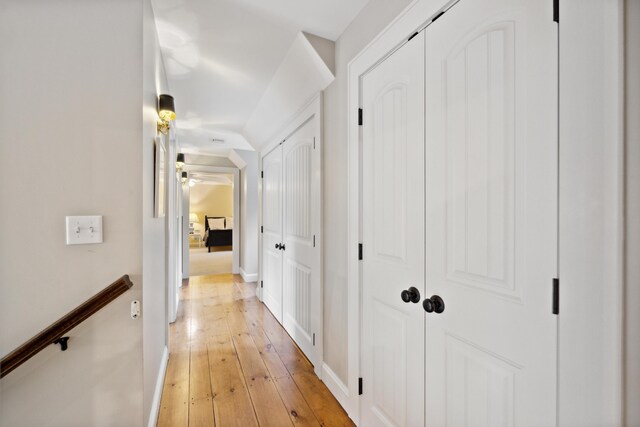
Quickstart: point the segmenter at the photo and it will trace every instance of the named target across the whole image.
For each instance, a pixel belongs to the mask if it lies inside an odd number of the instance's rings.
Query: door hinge
[[[314,136],[313,143],[313,148],[315,151],[316,147],[316,139]]]
[[[315,333],[313,333],[313,346],[315,346]]]
[[[361,376],[358,380],[358,394],[361,395],[363,394],[363,379]]]
[[[411,35],[408,39],[407,41],[411,41],[414,37],[418,35],[419,34],[417,31]]]
[[[316,245],[316,237],[317,236],[313,235],[313,246],[315,249]]]
[[[552,313],[558,316],[559,312],[559,278],[554,278],[553,281],[553,292]]]
[[[261,232],[262,234],[264,230],[263,226],[262,225],[260,228]]]
[[[261,288],[263,288],[263,281],[259,282],[261,283]]]
[[[363,245],[361,242],[358,246],[358,260],[363,260]]]
[[[442,11],[440,12],[435,16],[434,17],[431,21],[432,24],[434,22],[438,19],[446,12]]]
[[[364,109],[360,108],[358,110],[358,125],[361,126],[363,125],[363,110]]]
[[[553,21],[559,23],[559,0],[553,0]]]

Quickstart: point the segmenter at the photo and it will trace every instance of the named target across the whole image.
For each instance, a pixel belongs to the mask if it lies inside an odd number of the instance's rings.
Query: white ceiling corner
[[[246,166],[246,162],[242,158],[235,150],[231,150],[228,156],[229,160],[235,164],[238,168],[238,169],[242,169]]]
[[[309,33],[302,32],[303,35],[311,45],[316,52],[318,56],[322,59],[329,71],[335,76],[335,42]]]
[[[307,36],[299,32],[275,74],[258,105],[244,128],[244,132],[256,150],[267,144],[276,132],[287,124],[294,115],[332,82],[335,76]],[[324,55],[333,48],[332,44],[321,48]]]

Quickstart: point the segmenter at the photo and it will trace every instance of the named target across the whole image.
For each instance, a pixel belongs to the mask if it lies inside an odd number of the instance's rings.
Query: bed
[[[232,246],[233,234],[233,229],[232,218],[222,217],[213,217],[205,216],[205,234],[203,240],[208,249],[209,253],[213,247],[217,247]]]

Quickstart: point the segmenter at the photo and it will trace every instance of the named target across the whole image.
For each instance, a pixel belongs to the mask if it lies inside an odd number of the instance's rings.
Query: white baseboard
[[[240,269],[240,273],[242,277],[245,282],[256,282],[258,279],[258,273],[246,273],[241,267]]]
[[[324,361],[322,364],[322,380],[330,391],[352,419],[354,415],[350,413],[349,396],[348,388],[331,369]]]
[[[151,406],[149,418],[148,427],[154,427],[156,426],[159,413],[161,399],[164,382],[169,356],[168,348],[165,346],[163,351],[161,363],[158,373],[155,389]]]

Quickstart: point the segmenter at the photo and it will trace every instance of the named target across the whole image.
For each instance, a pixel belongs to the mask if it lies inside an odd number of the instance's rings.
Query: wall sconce
[[[179,153],[177,154],[176,163],[176,168],[180,171],[183,167],[185,163],[185,157],[183,153]]]
[[[188,179],[188,173],[185,171],[184,170],[181,174],[181,180],[182,184],[186,184]]]
[[[164,94],[160,94],[158,101],[158,114],[159,118],[157,126],[158,133],[159,132],[166,135],[170,128],[170,121],[175,120],[176,116],[175,111],[174,98],[170,95]]]

